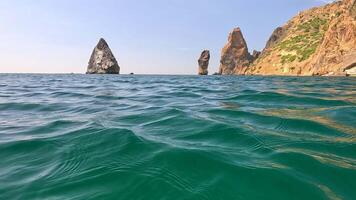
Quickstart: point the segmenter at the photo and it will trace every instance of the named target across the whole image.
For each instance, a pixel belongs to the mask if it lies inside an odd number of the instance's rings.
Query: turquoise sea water
[[[226,200],[239,199],[312,199],[356,199],[356,78],[279,77],[177,76],[58,75],[2,74],[0,78],[0,199],[86,199],[170,200],[181,199]]]

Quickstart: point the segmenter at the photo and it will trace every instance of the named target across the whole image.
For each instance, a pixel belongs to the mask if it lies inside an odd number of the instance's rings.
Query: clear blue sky
[[[272,32],[276,27],[282,25],[293,16],[305,9],[325,4],[323,0],[209,0],[94,0],[0,0],[0,56],[1,60],[0,72],[68,73],[72,72],[85,73],[88,60],[93,48],[101,37],[106,39],[119,62],[122,73],[165,74],[197,74],[197,59],[203,49],[210,49],[212,54],[209,72],[212,73],[218,70],[221,49],[227,41],[228,33],[235,27],[239,26],[242,30],[251,52],[254,49],[261,50]]]

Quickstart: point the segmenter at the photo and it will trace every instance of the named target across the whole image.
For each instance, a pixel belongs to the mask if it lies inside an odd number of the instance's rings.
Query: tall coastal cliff
[[[283,26],[276,29],[272,34],[265,47],[261,53],[255,52],[252,56],[248,51],[247,45],[243,37],[240,29],[235,29],[229,36],[228,44],[223,48],[221,61],[220,72],[222,74],[255,75],[297,75],[301,76],[322,75],[356,75],[356,0],[343,0],[331,3],[324,6],[310,9],[300,13],[289,21]]]

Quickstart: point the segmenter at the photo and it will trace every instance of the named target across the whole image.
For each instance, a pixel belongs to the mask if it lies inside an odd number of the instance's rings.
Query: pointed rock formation
[[[89,61],[87,70],[87,74],[119,74],[120,72],[120,68],[113,54],[105,40],[102,37],[99,42],[94,49]]]
[[[208,68],[210,57],[210,51],[208,50],[204,50],[201,54],[201,55],[198,61],[199,66],[199,70],[198,74],[201,75],[208,75]]]
[[[242,74],[243,74],[247,67],[249,66],[250,62],[251,55],[249,54],[247,45],[245,40],[240,29],[241,28],[235,28],[229,35],[228,42],[222,50],[221,61],[219,73],[223,75]]]

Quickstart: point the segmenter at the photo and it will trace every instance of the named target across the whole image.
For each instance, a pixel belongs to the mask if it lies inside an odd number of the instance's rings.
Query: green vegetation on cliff
[[[280,43],[277,47],[281,52],[285,52],[281,56],[281,63],[283,64],[290,63],[296,61],[301,62],[306,60],[313,54],[314,54],[318,46],[322,40],[324,35],[328,28],[328,19],[317,17],[314,18],[309,20],[297,26],[294,36],[287,38]]]
[[[246,71],[245,74],[277,75],[296,75],[300,76],[321,75],[330,76],[349,75],[355,72],[345,71],[355,66],[356,60],[356,41],[355,37],[356,33],[356,0],[338,0],[326,5],[309,9],[299,13],[282,26],[275,29],[268,40],[266,45],[261,54]]]

